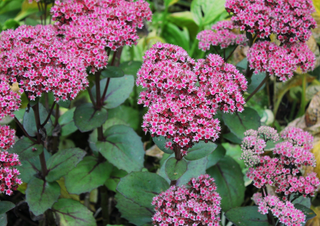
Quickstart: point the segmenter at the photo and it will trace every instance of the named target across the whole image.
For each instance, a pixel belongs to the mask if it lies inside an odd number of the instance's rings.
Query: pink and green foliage
[[[0,120],[0,192],[12,197],[0,197],[0,224],[17,225],[25,221],[29,225],[63,225],[78,226],[133,225],[144,226],[154,225],[165,226],[187,225],[191,226],[262,225],[301,225],[314,215],[310,207],[311,197],[315,197],[320,181],[315,172],[309,169],[316,166],[315,156],[310,151],[313,147],[313,136],[301,129],[290,127],[283,130],[277,121],[273,122],[277,129],[267,126],[261,118],[261,109],[277,108],[271,98],[279,85],[293,77],[297,68],[306,73],[315,68],[316,58],[306,43],[316,23],[311,14],[314,10],[311,0],[230,0],[222,1],[192,0],[189,12],[170,13],[182,2],[165,0],[163,13],[155,1],[150,5],[142,0],[27,0],[31,7],[39,7],[39,14],[27,14],[35,9],[24,11],[2,24],[2,18],[15,12],[16,8],[3,15],[0,9]],[[233,53],[238,46],[247,46],[247,57],[237,65],[233,65]],[[263,95],[263,87],[267,88],[269,106],[261,106],[259,98],[254,105],[250,99],[258,93]],[[7,1],[1,1],[0,7],[10,5]],[[229,12],[230,20],[223,20]],[[23,216],[15,222],[15,216]],[[274,85],[268,82],[271,76]],[[202,30],[209,26],[212,30]]]

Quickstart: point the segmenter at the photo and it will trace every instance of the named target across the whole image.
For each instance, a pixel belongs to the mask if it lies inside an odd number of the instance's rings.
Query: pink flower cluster
[[[198,41],[199,39],[199,49],[201,49],[204,51],[209,50],[211,45],[216,46],[220,45],[222,47],[220,48],[225,48],[231,45],[246,45],[247,41],[246,35],[242,34],[237,34],[231,31],[234,29],[238,29],[238,26],[233,25],[233,21],[221,21],[211,27],[212,30],[207,30],[201,31],[197,36]]]
[[[296,43],[288,45],[279,46],[274,43],[267,41],[258,41],[249,49],[247,57],[251,68],[255,70],[254,72],[257,73],[266,71],[271,75],[277,76],[281,81],[285,81],[293,76],[293,72],[297,69],[298,65],[304,73],[314,69],[316,58],[315,60],[315,56],[305,43]]]
[[[17,186],[23,182],[17,177],[20,173],[19,172],[14,166],[20,165],[19,159],[17,154],[11,154],[6,151],[8,149],[13,146],[13,145],[15,141],[15,130],[10,128],[9,126],[0,126],[0,149],[1,147],[0,156],[0,193],[5,193],[10,196],[13,192],[13,190],[16,190]]]
[[[41,26],[43,25],[31,26],[22,25],[15,30],[8,30],[1,33],[0,42],[0,73],[4,74],[9,82],[18,82],[20,87],[25,91],[31,100],[41,96],[43,92],[47,92],[52,91],[57,101],[58,100],[74,99],[76,95],[88,85],[86,70],[82,60],[80,60],[73,48],[64,44],[62,41],[57,38],[57,30],[51,25]]]
[[[258,201],[258,211],[263,214],[268,214],[268,211],[271,211],[272,214],[279,219],[279,221],[285,225],[290,226],[299,226],[303,225],[304,222],[305,224],[305,217],[304,213],[300,210],[295,208],[293,204],[289,201],[284,202],[280,200],[277,196],[271,195],[270,195],[263,198],[259,198],[259,199],[255,201]]]
[[[298,41],[305,42],[311,35],[311,29],[316,27],[316,21],[312,18],[311,13],[315,11],[311,0],[233,0],[226,0],[226,10],[233,13],[231,19],[235,25],[239,26],[241,30],[245,30],[250,33],[256,34],[258,38],[266,38],[272,33],[277,34],[277,38],[282,42],[287,42],[294,43]]]
[[[218,119],[213,118],[219,108],[225,112],[229,112],[242,111],[245,102],[242,93],[247,89],[247,82],[244,76],[239,73],[233,65],[225,63],[220,56],[210,54],[207,59],[196,62],[188,56],[185,50],[177,46],[166,44],[157,43],[151,49],[147,51],[144,57],[144,62],[141,68],[138,72],[137,85],[141,85],[145,90],[140,93],[139,104],[149,107],[149,111],[145,114],[143,125],[145,132],[150,131],[152,135],[163,136],[173,141],[166,144],[170,148],[178,147],[182,150],[182,154],[185,155],[187,149],[200,140],[213,141],[217,139],[220,128]]]
[[[5,151],[1,151],[0,154],[0,193],[5,193],[6,195],[10,195],[14,192],[12,191],[17,189],[18,185],[22,184],[22,180],[17,177],[20,175],[19,169],[18,171],[14,166],[21,165],[17,154],[11,154]]]
[[[219,215],[221,210],[220,203],[221,198],[216,191],[216,186],[213,179],[208,175],[201,175],[196,179],[191,179],[187,186],[183,186],[179,187],[175,186],[171,186],[167,191],[161,193],[153,198],[152,206],[154,204],[156,212],[153,217],[153,225],[166,226],[191,225],[194,226],[198,225],[207,226],[218,226],[220,219]]]
[[[267,155],[263,156],[266,146],[266,142],[270,140],[274,142],[278,141],[278,136],[274,132],[273,128],[269,128],[273,135],[271,139],[266,138],[260,133],[255,133],[252,131],[247,132],[242,144],[243,153],[241,157],[250,168],[247,173],[248,177],[253,180],[254,184],[257,188],[261,188],[266,185],[270,185],[275,187],[275,192],[283,194],[286,196],[293,193],[299,193],[305,197],[308,196],[313,196],[320,184],[315,172],[312,172],[305,176],[302,176],[301,170],[302,166],[315,166],[315,162],[314,155],[309,151],[312,147],[312,137],[309,133],[297,128],[288,128],[280,134],[284,141],[276,144],[272,151],[273,157]]]
[[[64,30],[67,35],[71,32],[69,35],[85,45],[91,44],[95,42],[103,44],[103,47],[108,47],[113,50],[125,45],[130,45],[135,44],[137,39],[139,38],[136,31],[136,28],[142,28],[144,19],[149,20],[150,22],[152,13],[149,7],[149,4],[142,0],[137,1],[115,0],[102,0],[98,1],[94,0],[68,0],[66,1],[56,1],[51,10],[53,20],[58,21],[57,26]],[[79,37],[75,34],[71,34],[74,33],[84,33]],[[69,25],[72,27],[73,31],[69,31]]]
[[[3,76],[0,76],[0,101],[1,105],[0,112],[0,120],[6,116],[14,117],[14,111],[18,110],[21,104],[20,96],[18,93],[11,90],[7,79],[5,75],[1,75]],[[23,91],[21,88],[20,92],[22,93]]]
[[[9,129],[11,128],[7,125],[3,126],[0,126],[0,148],[3,150],[7,150],[11,147],[12,147],[15,142],[15,129]]]

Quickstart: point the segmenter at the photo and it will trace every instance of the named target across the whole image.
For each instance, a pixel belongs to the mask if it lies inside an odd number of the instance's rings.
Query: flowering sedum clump
[[[193,226],[199,225],[206,226],[218,226],[220,221],[220,211],[221,213],[220,202],[221,198],[216,191],[217,188],[214,182],[214,179],[207,175],[200,175],[197,179],[193,178],[188,182],[187,186],[172,186],[166,191],[161,193],[153,198],[152,204],[155,206],[155,213],[152,219],[154,225],[165,226],[192,225]]]
[[[263,214],[267,214],[269,209],[284,225],[301,225],[305,220],[304,214],[299,210],[295,209],[291,201],[290,197],[297,196],[309,197],[314,195],[320,184],[315,172],[314,171],[304,176],[302,166],[310,166],[315,167],[315,160],[314,156],[311,152],[313,137],[308,133],[299,128],[289,127],[279,134],[272,127],[262,126],[257,131],[253,130],[249,130],[245,133],[246,137],[243,140],[241,147],[243,152],[241,158],[249,168],[247,175],[253,182],[254,186],[262,189],[262,194],[258,193],[254,195],[253,199],[259,206],[259,211]],[[280,201],[277,196],[268,196],[266,192],[266,186],[273,186],[275,193],[279,195],[285,202]],[[275,146],[271,149],[267,150],[267,143],[269,146],[273,143]]]
[[[182,155],[186,155],[186,150],[201,140],[208,141],[215,141],[218,137],[220,130],[219,121],[213,117],[219,109],[225,112],[242,112],[245,101],[242,95],[247,88],[247,82],[245,78],[233,65],[226,63],[220,56],[212,54],[208,55],[206,59],[201,59],[196,62],[188,56],[187,52],[180,47],[174,45],[157,43],[149,50],[145,53],[143,65],[138,72],[137,85],[141,85],[145,90],[140,93],[139,103],[150,108],[144,117],[143,127],[145,132],[149,131],[154,136],[163,136],[173,141],[166,143],[167,148],[178,148]]]

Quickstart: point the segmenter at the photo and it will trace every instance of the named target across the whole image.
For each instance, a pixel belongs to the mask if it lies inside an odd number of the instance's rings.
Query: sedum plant
[[[228,12],[231,20],[214,23],[211,30],[201,30],[217,18],[209,16],[210,9],[196,0],[191,5],[191,12],[200,31],[196,36],[202,54],[195,54],[196,40],[189,51],[175,44],[157,42],[144,53],[143,62],[123,62],[122,52],[139,41],[137,29],[142,29],[147,21],[152,21],[152,12],[148,3],[142,0],[69,0],[63,1],[29,0],[41,10],[41,25],[22,25],[14,29],[8,29],[0,33],[0,119],[14,118],[18,133],[7,125],[0,127],[0,192],[10,196],[22,192],[19,202],[0,201],[0,219],[8,222],[6,212],[21,214],[19,208],[27,203],[28,222],[35,225],[73,225],[82,226],[120,224],[176,226],[174,225],[256,225],[302,225],[313,212],[307,202],[315,195],[320,183],[314,172],[305,173],[303,167],[315,165],[315,159],[310,150],[313,145],[311,135],[297,128],[288,128],[279,133],[273,127],[261,126],[260,115],[246,104],[271,77],[284,82],[292,78],[297,67],[306,72],[314,69],[315,57],[306,44],[316,23],[310,14],[314,11],[311,0],[226,0],[223,19]],[[229,62],[238,45],[249,47],[246,65],[234,65]],[[161,161],[146,162],[145,149],[154,143],[164,152]],[[243,173],[246,169],[246,181],[251,180],[255,188],[262,191],[253,195],[254,206],[245,199],[245,187]],[[232,154],[232,147],[226,140],[241,144],[241,160]],[[141,125],[141,129],[129,127],[134,117]],[[112,210],[128,221],[111,219]],[[168,15],[169,9],[174,3],[166,0],[164,15]],[[163,22],[160,34],[165,34],[165,27],[174,27]],[[92,195],[99,201],[93,206],[91,200]],[[143,143],[137,132],[144,132]],[[50,21],[47,16],[50,7]],[[19,87],[15,92],[14,85]]]

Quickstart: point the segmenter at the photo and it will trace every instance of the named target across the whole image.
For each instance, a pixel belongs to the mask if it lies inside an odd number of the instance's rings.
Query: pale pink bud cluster
[[[312,18],[311,13],[315,11],[311,0],[237,0],[226,0],[226,11],[233,13],[231,19],[235,25],[239,26],[241,30],[244,30],[252,34],[256,34],[258,38],[267,38],[271,33],[275,33],[281,42],[294,43],[298,41],[305,42],[311,35],[311,29],[316,27],[316,21]]]
[[[285,81],[293,76],[293,73],[299,66],[303,72],[306,72],[314,69],[316,58],[315,60],[315,56],[305,43],[297,43],[280,46],[277,45],[268,41],[258,41],[249,49],[247,57],[250,64],[250,68],[254,70],[255,73],[263,72],[267,72],[271,75],[277,76],[281,81]]]
[[[175,186],[171,186],[167,191],[161,193],[153,198],[152,206],[153,204],[155,207],[155,213],[152,219],[154,225],[165,226],[171,226],[188,225],[197,226],[195,225],[204,226],[219,226],[221,207],[220,209],[221,198],[216,191],[217,188],[213,178],[208,175],[201,175],[196,179],[191,179],[187,186],[183,186],[179,187]]]
[[[263,198],[259,199],[258,207],[258,211],[263,214],[268,214],[269,210],[276,218],[278,218],[280,222],[287,226],[300,226],[304,225],[305,221],[305,217],[304,213],[300,210],[295,208],[293,204],[289,201],[284,202],[280,200],[277,196],[271,195],[270,195]]]
[[[233,21],[221,21],[211,27],[212,30],[205,30],[198,33],[197,38],[199,41],[199,49],[201,49],[204,51],[209,50],[211,45],[214,46],[218,46],[218,45],[222,48],[226,48],[231,45],[246,45],[247,41],[248,41],[245,35],[243,34],[237,34],[231,31],[234,29],[238,29],[238,26],[233,25]]]
[[[62,41],[57,38],[57,29],[51,25],[42,26],[44,25],[30,26],[23,25],[15,30],[8,30],[1,33],[0,42],[0,73],[4,74],[9,82],[19,82],[19,87],[23,89],[31,100],[41,96],[42,93],[52,91],[56,100],[63,99],[61,100],[74,99],[78,93],[88,85],[86,70],[82,60],[77,56],[82,53],[77,53],[75,49],[71,46],[65,45]]]
[[[266,126],[260,126],[257,131],[252,129],[245,132],[244,134],[245,136],[242,142],[241,147],[242,151],[241,158],[248,167],[251,167],[259,163],[260,163],[260,155],[264,153],[264,150],[266,146],[266,142],[271,141],[276,142],[279,140],[279,136],[276,130],[270,127]]]
[[[65,1],[56,1],[54,6],[51,8],[52,18],[57,21],[56,25],[67,34],[70,25],[78,32],[85,32],[79,37],[72,35],[73,38],[80,38],[83,42],[82,38],[91,39],[104,44],[104,47],[108,47],[113,50],[125,45],[130,45],[135,44],[138,38],[136,28],[142,28],[144,24],[144,20],[151,20],[152,13],[147,2],[141,0],[137,1],[115,0],[69,0]],[[91,33],[90,37],[87,36]],[[76,26],[80,26],[77,29]]]
[[[182,154],[186,155],[186,150],[201,140],[208,141],[213,141],[217,139],[220,128],[218,119],[213,118],[219,108],[225,112],[229,112],[242,111],[245,102],[242,93],[247,89],[247,82],[244,76],[239,73],[233,65],[225,63],[220,56],[210,54],[207,59],[196,62],[188,56],[187,52],[180,47],[169,44],[156,43],[151,49],[147,51],[144,57],[144,62],[141,68],[138,72],[137,85],[141,85],[145,90],[140,93],[139,103],[150,108],[144,117],[143,127],[145,132],[150,131],[152,135],[163,136],[173,141],[166,144],[167,147],[173,148],[177,146],[182,150]]]
[[[8,150],[11,146],[12,147],[15,142],[15,130],[10,128],[8,125],[3,125],[5,126],[0,126],[0,149],[4,150]]]
[[[4,118],[6,116],[14,117],[14,111],[18,110],[21,104],[21,101],[20,96],[18,93],[11,90],[7,79],[5,75],[0,76],[0,105],[1,103],[0,112],[0,119]],[[20,89],[20,93],[24,92],[22,91],[24,90]]]
[[[247,173],[247,175],[253,182],[254,186],[261,188],[267,185],[275,186],[275,192],[283,194],[287,196],[293,193],[298,193],[304,196],[313,196],[320,184],[319,180],[314,172],[310,173],[303,177],[301,170],[302,166],[315,166],[315,160],[314,156],[310,151],[312,147],[312,139],[311,135],[298,128],[287,128],[284,132],[280,134],[284,141],[276,144],[272,151],[273,156],[263,155],[265,151],[267,141],[271,140],[271,141],[276,142],[279,138],[269,126],[272,135],[268,136],[263,136],[250,130],[246,134],[241,146],[243,152],[241,157],[250,168]],[[266,131],[268,127],[264,127],[263,131]]]

